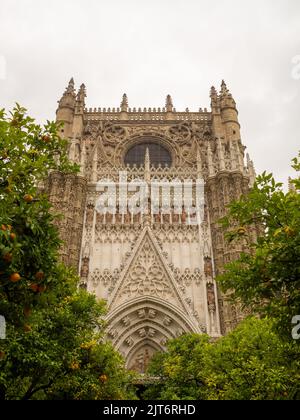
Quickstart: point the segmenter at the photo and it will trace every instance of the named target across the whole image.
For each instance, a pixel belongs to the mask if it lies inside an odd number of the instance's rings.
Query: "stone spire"
[[[202,168],[202,164],[201,153],[199,148],[197,145],[197,155],[196,159],[197,167],[197,175],[198,179],[201,179],[203,177]]]
[[[145,154],[145,161],[144,165],[145,169],[145,181],[149,183],[150,181],[150,157],[149,148],[147,147]]]
[[[121,111],[123,112],[127,112],[128,108],[128,98],[126,94],[123,94],[121,105]]]
[[[85,105],[86,91],[85,85],[83,84],[81,84],[76,97],[76,103],[75,114],[83,114]],[[81,131],[82,129],[84,127],[81,127]]]
[[[76,100],[84,105],[86,96],[86,88],[84,84],[81,84],[80,89],[78,91]]]
[[[213,162],[213,157],[210,142],[208,145],[207,159],[208,163],[208,169],[209,177],[213,177],[215,174]]]
[[[75,87],[74,78],[72,77],[69,82],[68,87],[66,89],[65,94],[74,94],[75,92],[74,85]]]
[[[97,175],[98,157],[98,152],[97,145],[94,150],[94,152],[92,162],[92,182],[97,182]]]
[[[167,95],[166,100],[166,111],[168,112],[172,112],[173,110],[173,103],[171,95]]]
[[[217,98],[218,94],[216,88],[213,86],[212,85],[210,92],[210,98],[214,99]]]
[[[63,107],[65,105],[70,105],[70,101],[72,104],[75,103],[76,93],[75,95],[74,81],[73,77],[72,77],[69,82],[67,87],[64,92],[62,97],[59,102],[59,107]]]
[[[227,96],[229,93],[229,91],[226,84],[224,80],[222,80],[221,86],[221,90],[220,92],[221,96]]]
[[[250,186],[252,187],[254,184],[256,178],[256,174],[253,162],[250,158],[249,154],[247,152],[246,156],[247,162],[247,170],[249,175],[250,181]]]
[[[218,138],[218,150],[219,154],[220,170],[222,171],[226,170],[225,162],[225,158],[223,144],[221,138]]]

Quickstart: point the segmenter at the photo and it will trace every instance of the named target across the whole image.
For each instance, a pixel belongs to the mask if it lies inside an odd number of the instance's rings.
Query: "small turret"
[[[125,120],[128,119],[128,98],[126,94],[123,94],[122,100],[121,103],[121,120]]]
[[[212,123],[213,133],[216,138],[218,138],[224,135],[223,130],[223,126],[221,117],[220,104],[220,99],[217,92],[216,88],[212,85],[210,92],[211,103]]]
[[[126,94],[123,94],[121,105],[121,111],[123,112],[127,112],[128,108],[128,98]]]
[[[166,111],[169,112],[173,112],[173,103],[171,95],[167,95],[166,100]]]
[[[226,133],[226,138],[230,140],[240,140],[240,125],[238,119],[238,112],[236,107],[236,103],[231,94],[224,80],[223,80],[221,85],[220,96],[219,94],[220,103],[221,117],[222,121],[225,125]]]
[[[76,101],[76,96],[74,86],[74,80],[75,79],[71,78],[67,87],[62,97],[58,102],[58,108],[56,112],[56,118],[57,122],[63,122],[64,126],[61,131],[60,134],[66,137],[72,137],[72,127],[74,116]]]

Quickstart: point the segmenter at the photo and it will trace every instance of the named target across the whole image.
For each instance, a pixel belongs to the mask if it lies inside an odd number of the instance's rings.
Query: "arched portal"
[[[186,333],[199,332],[197,328],[183,312],[171,304],[159,298],[143,297],[125,303],[111,312],[107,317],[108,327],[108,335],[115,346],[125,358],[127,368],[136,370],[143,373],[147,367],[150,360],[157,351],[164,351],[168,340],[178,337]]]

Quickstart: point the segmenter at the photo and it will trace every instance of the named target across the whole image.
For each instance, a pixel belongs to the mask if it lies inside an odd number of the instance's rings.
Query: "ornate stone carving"
[[[147,295],[156,296],[164,299],[173,295],[173,292],[167,279],[165,272],[158,259],[150,243],[148,238],[143,245],[143,247],[129,273],[125,284],[123,288],[122,293],[128,298],[133,298]]]
[[[122,322],[125,327],[126,327],[130,326],[131,322],[129,317],[126,317],[122,319]]]
[[[117,125],[107,125],[107,126],[104,131],[104,138],[106,142],[113,145],[114,146],[116,146],[116,142],[120,142],[125,140],[127,134],[125,129],[121,126]]]

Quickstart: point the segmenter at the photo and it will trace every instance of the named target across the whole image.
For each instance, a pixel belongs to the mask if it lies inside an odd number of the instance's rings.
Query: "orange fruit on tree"
[[[25,194],[27,195],[23,195],[25,196],[23,197],[25,202],[29,204],[30,203],[33,201],[33,196],[29,194]]]
[[[1,230],[4,231],[8,230],[7,229],[7,228],[3,223],[1,226]]]
[[[3,260],[9,263],[11,262],[13,257],[11,253],[8,253],[3,256]]]
[[[29,286],[32,291],[34,292],[38,292],[39,288],[40,287],[36,284],[34,283]]]
[[[13,273],[12,275],[11,273],[10,280],[11,282],[16,283],[20,281],[21,279],[21,277],[19,273]]]
[[[47,143],[51,142],[51,138],[50,135],[46,135],[48,134],[44,135],[43,134],[42,140],[46,143]]]
[[[16,234],[15,233],[11,233],[10,236],[10,238],[13,242],[16,238]]]
[[[40,271],[35,274],[35,278],[38,280],[43,280],[45,276],[45,274],[41,271]]]
[[[238,228],[238,231],[237,231],[239,235],[245,235],[247,231],[246,230],[244,227],[242,227]]]
[[[103,374],[99,377],[99,379],[102,383],[107,382],[108,378],[107,375]]]
[[[70,366],[71,369],[74,370],[78,370],[80,367],[78,363],[76,362],[72,362]]]

